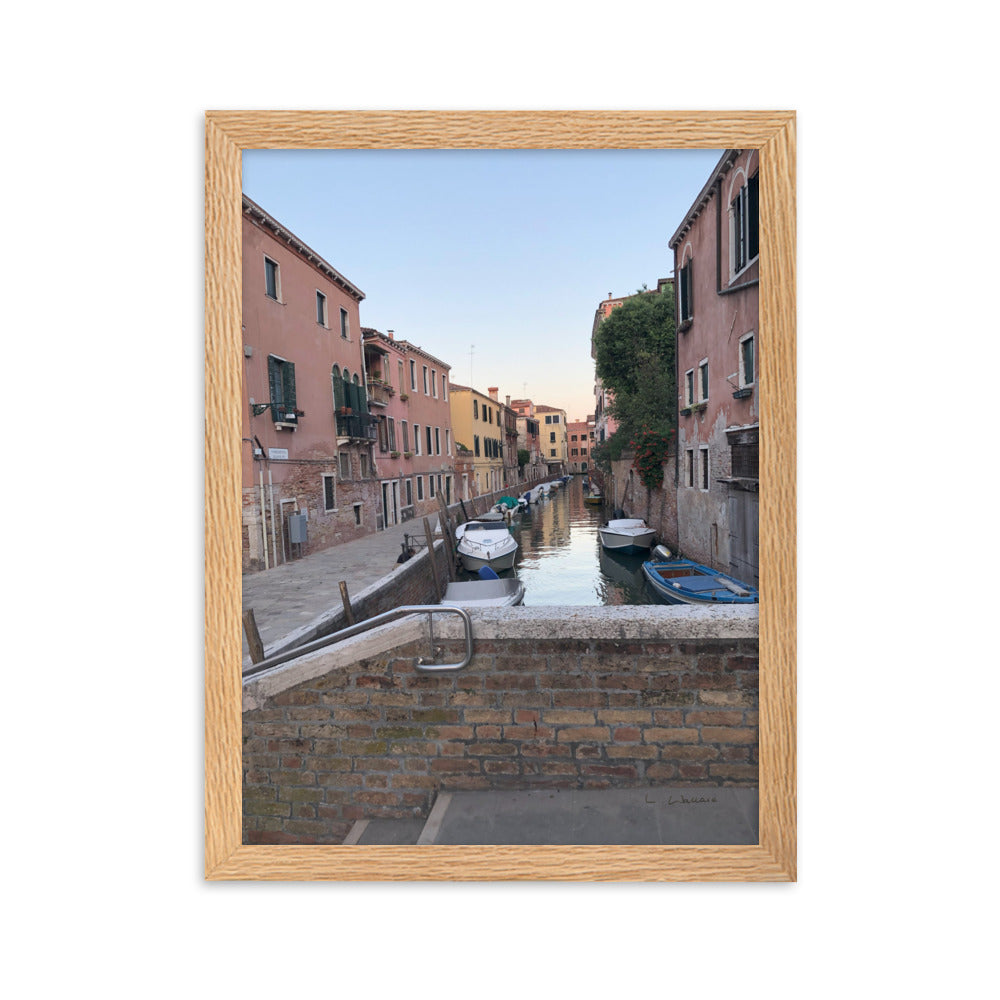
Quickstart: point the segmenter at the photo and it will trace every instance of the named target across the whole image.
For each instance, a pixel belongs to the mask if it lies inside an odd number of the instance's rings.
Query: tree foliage
[[[618,430],[606,443],[606,459],[616,459],[631,442],[648,433],[667,435],[675,426],[675,407],[676,391],[675,362],[676,340],[674,294],[672,286],[667,286],[661,293],[640,294],[628,299],[601,322],[594,337],[596,374],[613,396],[606,411],[618,422]]]

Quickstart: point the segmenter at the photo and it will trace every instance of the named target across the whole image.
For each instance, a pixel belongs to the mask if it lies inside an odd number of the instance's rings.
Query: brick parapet
[[[459,673],[423,673],[415,660],[431,652],[426,626],[410,619],[401,630],[387,627],[360,644],[353,661],[346,643],[266,679],[245,686],[244,739],[244,836],[247,842],[339,842],[351,822],[361,818],[425,816],[440,790],[481,789],[757,785],[757,619],[734,617],[715,636],[687,635],[702,619],[658,607],[647,612],[649,640],[622,625],[620,616],[579,615],[583,609],[534,609],[518,624],[516,615],[473,614],[476,638],[473,662]],[[437,658],[452,661],[461,655],[454,625],[435,624]],[[592,625],[603,617],[607,628]]]

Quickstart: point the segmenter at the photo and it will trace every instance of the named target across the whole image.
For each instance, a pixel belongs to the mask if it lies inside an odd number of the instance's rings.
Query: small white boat
[[[476,608],[514,606],[522,604],[525,591],[523,583],[515,577],[500,578],[487,567],[480,571],[478,580],[450,582],[440,604],[465,608]]]
[[[495,570],[509,569],[513,567],[518,544],[508,528],[503,516],[494,513],[458,526],[455,531],[458,555],[465,569],[474,573],[487,566]]]
[[[611,551],[626,553],[638,553],[649,550],[655,539],[655,532],[641,519],[612,519],[597,529],[603,547]]]

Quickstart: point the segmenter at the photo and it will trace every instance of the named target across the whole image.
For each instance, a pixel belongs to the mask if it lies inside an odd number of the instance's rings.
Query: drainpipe
[[[271,521],[271,533],[272,555],[274,566],[278,565],[276,546],[275,519],[272,474],[270,464],[268,462],[268,490]]]
[[[264,564],[265,571],[269,568],[267,531],[264,488],[263,479],[263,461],[259,468],[260,511],[261,513],[261,524]]]

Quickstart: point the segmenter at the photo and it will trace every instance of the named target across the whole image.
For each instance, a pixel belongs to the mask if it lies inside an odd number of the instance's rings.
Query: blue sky
[[[721,156],[721,150],[307,151],[246,150],[243,154],[243,191],[367,294],[361,305],[361,325],[390,330],[452,365],[452,380],[482,390],[498,385],[501,394],[567,409],[569,420],[582,419],[594,409],[590,333],[596,305],[609,294],[626,295],[673,273],[673,259],[667,243]]]

